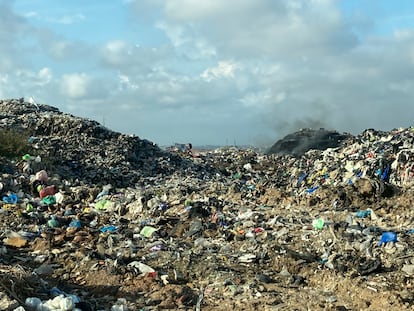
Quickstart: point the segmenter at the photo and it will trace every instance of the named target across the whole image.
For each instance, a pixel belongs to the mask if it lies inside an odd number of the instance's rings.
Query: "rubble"
[[[308,150],[302,154],[265,154],[234,148],[223,148],[197,153],[166,151],[148,141],[114,132],[93,121],[62,113],[54,107],[28,104],[22,100],[1,100],[0,105],[0,127],[26,129],[33,152],[18,159],[1,158],[0,196],[1,242],[0,249],[0,306],[10,310],[349,310],[409,310],[413,304],[414,228],[412,211],[414,172],[414,128],[396,129],[386,132],[369,129],[357,136],[348,137],[335,147]]]

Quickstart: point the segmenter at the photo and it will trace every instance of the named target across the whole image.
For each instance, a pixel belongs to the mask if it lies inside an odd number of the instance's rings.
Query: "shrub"
[[[29,135],[23,131],[10,129],[0,129],[0,156],[11,158],[19,157],[27,153],[30,153],[31,149],[28,139]]]

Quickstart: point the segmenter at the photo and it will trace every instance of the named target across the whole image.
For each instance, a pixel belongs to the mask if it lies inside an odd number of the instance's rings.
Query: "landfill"
[[[357,135],[344,134],[336,144],[314,149],[306,140],[306,151],[296,152],[261,152],[251,149],[227,147],[197,152],[179,149],[164,150],[148,140],[110,130],[95,121],[63,113],[53,106],[29,103],[22,99],[0,100],[0,128],[26,132],[31,151],[16,158],[0,157],[0,196],[0,310],[123,310],[412,310],[414,278],[414,127],[382,131],[368,129]],[[282,141],[275,146],[285,146]]]

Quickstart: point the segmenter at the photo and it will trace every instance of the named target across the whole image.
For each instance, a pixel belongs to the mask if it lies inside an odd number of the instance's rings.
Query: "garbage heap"
[[[327,130],[323,128],[317,129],[305,128],[287,135],[278,141],[268,150],[267,154],[275,154],[282,155],[286,154],[299,157],[311,149],[316,150],[324,150],[328,148],[336,148],[340,146],[342,142],[352,137],[352,135],[346,133],[342,134],[336,131],[331,130]]]
[[[44,146],[16,161],[3,158],[1,181],[0,309],[10,310],[331,310],[410,310],[413,304],[414,244],[413,190],[414,128],[396,129],[388,132],[369,130],[348,139],[336,148],[309,150],[301,156],[288,154],[270,155],[234,148],[220,148],[195,155],[162,151],[152,143],[109,131],[95,122],[61,113],[53,107],[31,106],[23,101],[11,100],[0,103],[2,126],[25,127],[31,131],[28,138],[33,145]],[[78,127],[79,143],[72,143],[68,131]],[[110,168],[129,169],[122,173]],[[123,180],[121,174],[126,174],[132,178]]]
[[[108,129],[95,121],[60,112],[57,108],[46,105],[39,105],[26,102],[22,99],[15,100],[0,100],[0,126],[4,129],[12,129],[24,131],[29,135],[28,139],[35,150],[36,155],[44,158],[51,171],[63,179],[74,180],[78,179],[87,182],[101,185],[108,184],[121,187],[137,183],[142,176],[168,175],[178,170],[197,170],[192,163],[171,153],[167,153],[151,142],[133,135],[126,135]]]

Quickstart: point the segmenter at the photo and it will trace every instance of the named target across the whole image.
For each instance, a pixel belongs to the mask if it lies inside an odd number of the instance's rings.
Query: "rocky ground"
[[[20,100],[2,100],[0,104],[0,124],[2,128],[25,129],[34,151],[17,160],[1,158],[1,180],[0,310],[9,310],[409,310],[413,309],[414,241],[413,195],[414,169],[414,132],[412,128],[398,129],[387,132],[369,130],[343,141],[339,147],[322,150],[311,150],[300,156],[265,154],[234,148],[224,148],[198,153],[166,152],[147,140],[110,131],[96,122],[65,114],[53,107],[32,105]]]

